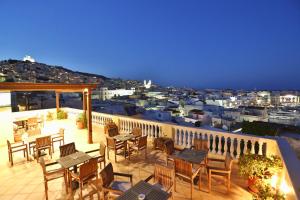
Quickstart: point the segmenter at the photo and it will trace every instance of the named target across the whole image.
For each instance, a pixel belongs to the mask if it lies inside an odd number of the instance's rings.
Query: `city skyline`
[[[278,90],[300,90],[297,75],[300,71],[300,12],[300,3],[295,1],[266,1],[236,2],[229,4],[218,2],[207,3],[192,1],[187,4],[180,1],[160,2],[117,2],[103,3],[95,2],[88,4],[68,1],[63,3],[50,4],[32,1],[28,2],[2,1],[0,5],[3,11],[0,16],[4,20],[0,21],[1,27],[7,27],[1,32],[0,45],[0,60],[7,59],[20,59],[26,55],[31,55],[39,62],[48,64],[59,65],[79,71],[95,73],[109,77],[140,80],[147,79],[164,86],[172,85],[184,87],[203,88],[261,89]]]

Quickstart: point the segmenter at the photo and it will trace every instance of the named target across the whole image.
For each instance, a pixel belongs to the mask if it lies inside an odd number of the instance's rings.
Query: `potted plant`
[[[62,110],[60,108],[57,113],[57,119],[59,120],[63,119],[67,119],[68,114],[67,116],[67,114],[68,113]]]
[[[276,156],[272,156],[268,157],[263,155],[249,154],[247,154],[240,157],[238,162],[239,168],[239,174],[244,177],[248,179],[248,189],[253,192],[256,193],[258,192],[258,188],[257,188],[256,184],[258,181],[271,178],[271,176],[279,172],[279,171],[283,166],[280,157]]]
[[[283,193],[276,189],[271,187],[270,184],[265,184],[267,183],[263,182],[260,181],[256,186],[258,190],[258,191],[254,196],[253,194],[253,199],[256,200],[274,200],[272,199],[279,200],[285,200],[285,195]]]
[[[52,121],[54,119],[52,111],[51,113],[49,110],[46,116],[46,120],[48,121]]]
[[[77,118],[76,120],[77,128],[79,129],[83,129],[87,127],[87,119],[85,113],[80,113]]]

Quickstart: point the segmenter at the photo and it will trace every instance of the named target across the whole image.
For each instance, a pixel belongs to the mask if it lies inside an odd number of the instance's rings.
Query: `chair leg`
[[[117,153],[115,150],[115,161],[117,164],[117,155],[116,157]]]
[[[68,193],[68,184],[67,175],[67,171],[65,171],[64,174],[64,179],[66,190],[67,195]]]
[[[48,200],[48,186],[47,181],[44,181],[45,190],[46,200]]]
[[[175,181],[176,177],[174,177],[174,192],[176,192],[176,179]]]
[[[27,161],[29,161],[29,157],[28,150],[26,147],[26,155]]]
[[[52,151],[54,154],[54,142],[52,140]]]
[[[107,156],[109,160],[109,151],[111,150],[107,149]]]
[[[211,190],[211,171],[209,171],[208,177],[208,181],[209,193]]]
[[[191,179],[191,200],[193,197],[193,179]]]
[[[82,192],[83,186],[83,182],[80,182],[80,199],[82,200],[83,198]]]
[[[201,189],[201,177],[202,173],[200,168],[199,177],[198,183],[199,189],[200,191]]]
[[[227,190],[229,193],[230,189],[230,183],[231,185],[230,177],[231,179],[230,174],[228,174],[227,185]]]

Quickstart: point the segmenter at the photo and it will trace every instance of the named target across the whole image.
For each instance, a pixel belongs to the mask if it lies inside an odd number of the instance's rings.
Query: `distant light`
[[[280,190],[285,194],[289,193],[290,191],[290,189],[285,180],[283,180],[280,185]]]
[[[30,56],[26,55],[23,59],[23,61],[26,61],[35,62],[35,59]]]
[[[278,176],[277,175],[273,175],[271,179],[271,184],[272,188],[276,188],[277,186],[278,180]]]

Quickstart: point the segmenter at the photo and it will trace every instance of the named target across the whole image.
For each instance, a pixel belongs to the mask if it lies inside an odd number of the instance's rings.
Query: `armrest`
[[[194,145],[189,148],[192,150],[196,147]]]
[[[221,162],[225,162],[225,160],[223,159],[218,159],[208,158],[208,161]]]
[[[99,151],[99,149],[95,149],[93,150],[87,151],[85,152],[86,154],[95,152]]]
[[[210,173],[211,172],[215,172],[227,174],[231,172],[231,170],[222,169],[224,170],[218,169],[208,169]]]
[[[103,187],[102,190],[103,188],[104,192],[110,192],[114,193],[118,195],[122,195],[124,193],[122,191],[118,190],[111,189],[109,188]]]
[[[154,179],[154,175],[153,174],[151,175],[144,180],[145,182],[149,182],[153,177]]]
[[[133,175],[131,174],[121,173],[117,172],[113,172],[114,175],[117,176],[122,176],[130,178],[130,181],[132,185],[132,179]]]
[[[51,162],[53,163],[49,163],[45,164],[46,168],[48,166],[54,165],[59,163],[57,162]]]

